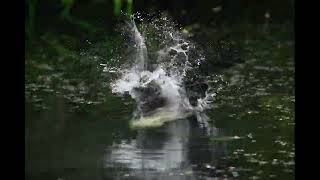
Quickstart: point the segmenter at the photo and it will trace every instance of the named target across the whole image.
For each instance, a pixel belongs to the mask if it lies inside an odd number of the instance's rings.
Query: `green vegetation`
[[[126,11],[125,11],[127,15],[131,15],[133,10],[133,0],[125,0],[127,1],[119,0],[114,0],[114,13],[117,17],[118,16],[121,14],[121,11],[123,7],[125,4],[122,3],[126,2],[127,8],[126,6]]]

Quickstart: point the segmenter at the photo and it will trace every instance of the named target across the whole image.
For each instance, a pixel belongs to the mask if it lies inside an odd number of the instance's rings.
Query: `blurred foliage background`
[[[106,30],[112,30],[116,21],[116,17],[120,15],[120,10],[130,14],[134,12],[167,12],[176,20],[183,25],[188,25],[196,23],[209,26],[216,26],[246,23],[263,24],[267,21],[270,23],[293,23],[294,9],[294,0],[261,0],[257,1],[243,0],[203,0],[199,1],[191,0],[147,0],[149,1],[141,0],[46,0],[42,1],[36,0],[26,0],[26,34],[28,39],[39,37],[40,35],[49,31],[61,31],[62,26],[64,31],[66,26],[69,26],[71,32],[75,33],[86,32],[94,32],[99,28]]]
[[[128,15],[138,12],[142,14],[154,14],[165,13],[182,27],[182,32],[189,36],[205,53],[205,55],[210,57],[207,66],[210,71],[217,71],[221,67],[228,67],[238,62],[242,62],[245,56],[240,53],[245,53],[244,45],[249,46],[248,41],[259,40],[258,44],[252,44],[252,47],[270,42],[270,45],[279,41],[294,40],[294,0],[261,0],[257,1],[243,0],[203,0],[199,1],[193,0],[25,0],[25,39],[26,99],[31,101],[42,102],[41,93],[54,93],[62,95],[76,104],[91,103],[107,98],[110,94],[106,83],[111,77],[103,74],[100,64],[109,62],[123,51],[123,39],[118,31],[118,25],[123,13]]]

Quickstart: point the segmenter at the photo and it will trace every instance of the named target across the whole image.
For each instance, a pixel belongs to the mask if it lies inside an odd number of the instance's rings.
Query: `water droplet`
[[[253,176],[249,177],[249,179],[255,180],[260,179],[258,176]]]
[[[215,13],[217,13],[221,11],[222,10],[222,6],[219,6],[212,8],[212,11]]]
[[[259,161],[259,165],[264,165],[269,163],[266,161]]]
[[[271,174],[269,176],[270,178],[274,178],[278,176]]]
[[[239,175],[239,173],[235,171],[232,172],[233,177],[238,177]]]

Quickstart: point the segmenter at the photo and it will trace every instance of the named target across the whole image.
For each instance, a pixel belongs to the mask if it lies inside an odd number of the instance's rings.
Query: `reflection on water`
[[[198,179],[199,176],[215,176],[210,171],[215,165],[216,159],[225,156],[226,149],[224,146],[210,143],[210,136],[207,135],[207,131],[200,127],[195,117],[187,119],[183,119],[169,122],[158,128],[133,130],[129,128],[129,123],[123,118],[125,113],[123,112],[120,119],[117,113],[108,117],[106,122],[105,115],[97,112],[79,115],[80,114],[66,113],[65,109],[57,108],[60,107],[67,107],[64,101],[58,100],[50,111],[37,112],[27,109],[27,119],[32,118],[32,121],[27,121],[26,126],[26,179],[50,179],[54,180],[61,179],[73,179],[71,180],[90,179],[94,180],[103,179],[187,179]],[[216,128],[211,127],[211,137],[220,135]]]
[[[195,119],[184,119],[168,123],[162,127],[155,129],[150,129],[138,130],[137,138],[129,142],[122,141],[121,143],[114,144],[109,148],[107,150],[104,163],[109,175],[117,179],[127,178],[129,179],[134,177],[140,179],[161,179],[170,177],[172,179],[196,179],[197,175],[196,168],[204,163],[212,163],[216,155],[217,156],[223,156],[225,150],[221,147],[212,147],[209,142],[203,130],[198,127]],[[213,128],[212,133],[213,134],[217,135],[217,130]],[[109,172],[115,169],[116,173],[110,174]],[[122,172],[118,170],[122,168]]]

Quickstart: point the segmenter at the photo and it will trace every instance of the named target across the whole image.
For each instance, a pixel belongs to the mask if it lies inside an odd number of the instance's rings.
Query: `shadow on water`
[[[26,179],[101,179],[103,170],[101,160],[104,154],[104,149],[109,145],[123,137],[130,139],[130,133],[128,127],[124,126],[126,124],[126,116],[117,114],[111,115],[101,114],[97,111],[88,113],[68,113],[69,105],[62,99],[57,98],[53,101],[50,109],[41,112],[35,111],[26,104],[26,132],[25,171]],[[111,124],[104,123],[107,121]],[[120,114],[124,112],[119,111]]]
[[[38,113],[27,106],[26,113],[27,117],[26,128],[26,150],[25,171],[27,179],[111,179],[196,179],[201,176],[213,176],[212,166],[218,156],[220,158],[225,155],[226,147],[220,144],[211,144],[210,139],[203,130],[199,127],[196,119],[183,119],[167,123],[161,127],[153,129],[149,129],[131,130],[128,125],[128,119],[124,113],[119,112],[107,115],[97,112],[85,113],[81,114],[77,113],[67,113],[68,105],[63,100],[58,98],[52,104],[52,108]],[[217,136],[219,133],[217,129],[214,129],[211,136]],[[31,117],[33,121],[28,121]]]

